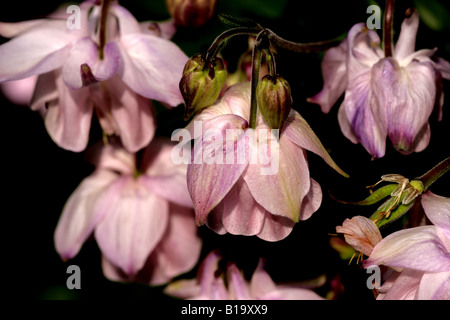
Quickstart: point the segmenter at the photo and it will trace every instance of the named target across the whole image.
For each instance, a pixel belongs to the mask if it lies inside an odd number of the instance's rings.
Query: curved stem
[[[424,187],[424,191],[426,191],[430,186],[433,183],[450,170],[450,157],[448,157],[423,175],[415,179],[421,181]]]
[[[106,43],[106,28],[107,18],[109,7],[111,0],[102,0],[101,3],[101,13],[100,17],[99,34],[99,59],[102,60],[104,59],[104,47]]]
[[[272,44],[279,48],[287,50],[294,52],[303,53],[318,52],[326,50],[339,44],[342,41],[338,39],[317,42],[305,43],[299,43],[287,40],[280,37],[271,30],[269,29],[265,29],[267,32],[268,38]]]
[[[276,75],[276,62],[273,56],[273,54],[269,47],[268,48],[264,50],[265,54],[266,61],[268,68],[270,76],[275,77]]]
[[[256,90],[258,85],[261,61],[261,43],[263,39],[267,34],[265,30],[263,30],[257,35],[256,39],[255,44],[253,48],[252,59],[252,64],[251,87],[251,107],[250,112],[249,127],[253,129],[256,127],[257,105]]]
[[[395,0],[386,0],[386,4],[384,18],[383,37],[383,41],[385,57],[391,57],[393,54],[393,24],[394,8],[394,4]]]

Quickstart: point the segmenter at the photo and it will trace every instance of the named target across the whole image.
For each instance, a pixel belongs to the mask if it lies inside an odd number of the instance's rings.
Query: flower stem
[[[449,171],[450,169],[450,157],[448,157],[423,175],[415,179],[421,181],[424,187],[424,191],[426,191],[429,187],[432,184],[443,175]]]
[[[256,125],[257,107],[257,103],[256,90],[258,85],[261,62],[262,44],[263,39],[267,36],[266,30],[262,30],[257,36],[256,39],[255,44],[253,48],[252,59],[252,63],[251,86],[251,107],[250,111],[249,128],[255,129]]]
[[[104,59],[104,49],[106,42],[106,26],[109,7],[111,0],[102,0],[101,3],[101,12],[100,16],[99,33],[99,59],[102,60]]]
[[[385,57],[391,57],[393,54],[393,24],[394,8],[394,4],[395,0],[386,0],[386,4],[384,17],[383,38],[384,49]]]
[[[290,51],[300,53],[320,52],[326,50],[339,44],[342,41],[339,39],[335,39],[317,42],[305,43],[299,43],[290,41],[282,38],[269,29],[264,29],[267,33],[268,38],[273,45],[279,48]]]

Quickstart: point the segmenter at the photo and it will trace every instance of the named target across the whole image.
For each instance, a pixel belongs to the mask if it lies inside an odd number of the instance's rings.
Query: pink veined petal
[[[395,45],[394,52],[394,57],[399,60],[402,60],[415,51],[415,47],[416,37],[419,25],[419,16],[418,11],[414,10],[413,14],[402,22],[401,29],[398,40]]]
[[[89,93],[88,89],[72,90],[65,85],[60,74],[56,76],[56,86],[58,93],[58,100],[49,102],[48,109],[45,118],[45,125],[49,134],[58,146],[71,151],[80,152],[86,148],[88,141],[93,109],[92,103],[89,100]]]
[[[315,180],[311,178],[310,181],[310,190],[303,199],[299,220],[303,221],[309,219],[312,215],[312,214],[318,210],[321,204],[322,200],[322,191],[320,185]]]
[[[175,106],[183,102],[181,94],[179,90],[179,84],[185,64],[188,58],[177,45],[168,40],[150,35],[140,34],[130,34],[121,37],[120,42],[121,56],[123,60],[123,65],[119,73],[123,81],[134,91],[142,96]]]
[[[250,295],[249,285],[245,279],[240,271],[235,264],[231,264],[228,268],[228,279],[229,279],[228,283],[229,287],[228,290],[230,295],[230,299],[235,300],[249,300],[253,298]]]
[[[282,137],[284,135],[290,140],[302,148],[310,151],[318,155],[329,165],[335,170],[343,176],[348,177],[348,175],[341,169],[338,166],[330,156],[323,146],[321,142],[304,118],[297,112],[293,110],[291,110],[290,114],[285,124],[281,133]]]
[[[309,170],[303,149],[289,140],[286,136],[282,134],[278,142],[275,137],[270,135],[266,129],[258,128],[254,131],[254,135],[259,141],[254,138],[252,142],[252,156],[244,178],[250,191],[254,198],[261,206],[272,214],[282,216],[290,219],[294,222],[298,222],[301,209],[301,203],[304,196],[308,193],[310,186]],[[266,172],[262,170],[271,168]]]
[[[240,117],[235,115],[223,115],[207,121],[203,125],[203,134],[201,139],[196,142],[193,149],[191,162],[188,166],[187,177],[188,189],[194,204],[196,215],[196,220],[198,225],[204,224],[208,214],[216,205],[220,203],[242,174],[247,166],[248,162],[247,134],[242,131],[247,125],[246,121]],[[237,130],[236,141],[230,140],[231,143],[227,143],[227,130]]]
[[[105,211],[95,206],[95,204],[100,195],[117,179],[117,174],[102,170],[94,172],[91,176],[85,178],[69,198],[66,203],[57,225],[54,236],[55,248],[63,260],[71,259],[78,253],[82,245],[95,228],[99,221],[103,218]]]
[[[61,21],[59,25],[46,28],[37,28],[29,32],[27,32],[11,40],[0,46],[0,55],[2,58],[0,61],[0,81],[16,80],[44,73],[59,68],[63,64],[67,57],[70,47],[70,43],[75,39],[66,32],[65,21]]]
[[[160,138],[157,138],[152,140],[148,147],[144,149],[141,165],[141,169],[145,174],[143,184],[153,193],[172,202],[185,207],[193,208],[192,200],[187,187],[186,175],[187,171],[187,164],[175,164],[172,160],[172,151],[175,144],[168,140]]]
[[[136,152],[149,144],[153,137],[156,129],[156,125],[155,121],[156,115],[151,101],[135,93],[118,78],[114,77],[108,81],[108,88],[111,99],[111,113],[117,125],[120,132],[120,137],[123,144],[126,149],[131,152]]]
[[[323,84],[323,88],[319,93],[312,97],[307,99],[308,102],[320,105],[321,109],[323,113],[328,113],[333,106],[344,92],[347,85],[347,40],[345,39],[336,47],[330,49],[326,52],[322,62]]]
[[[273,242],[280,241],[287,237],[292,231],[296,223],[289,218],[272,214],[266,210],[265,214],[265,218],[263,227],[261,231],[257,236],[259,238],[266,241]]]
[[[202,246],[202,242],[198,235],[198,229],[195,223],[193,210],[173,204],[169,204],[169,221],[165,232],[161,240],[154,250],[150,255],[149,261],[151,266],[149,269],[151,274],[149,284],[154,285],[159,285],[167,283],[171,279],[192,269],[196,264],[199,258]]]
[[[416,300],[450,300],[450,271],[446,272],[434,273],[425,273],[422,278],[416,296]]]
[[[414,152],[420,152],[424,150],[428,145],[430,141],[431,137],[431,131],[429,123],[426,123],[423,128],[419,131],[415,139],[413,144],[414,148]]]
[[[421,197],[421,203],[424,209],[427,216],[434,225],[445,230],[450,231],[450,199],[448,198],[437,195],[428,190]]]
[[[436,232],[437,228],[434,226],[422,226],[398,231],[391,234],[386,237],[375,246],[369,258],[363,262],[364,266],[375,265],[386,265],[391,267],[406,268],[428,272],[441,272],[450,270],[450,254],[445,247],[442,240]]]
[[[222,224],[227,232],[236,235],[241,235],[252,236],[258,234],[261,230],[264,224],[265,214],[266,210],[259,205],[254,199],[243,178],[241,177],[235,184],[224,198],[221,203],[223,207]]]
[[[424,272],[414,270],[404,269],[400,274],[396,275],[394,273],[394,278],[389,282],[387,284],[389,288],[388,290],[384,289],[385,284],[382,285],[380,289],[381,295],[376,299],[381,300],[414,300],[420,282]]]
[[[66,62],[64,64],[62,70],[63,79],[66,85],[73,89],[77,89],[90,84],[94,79],[98,82],[107,80],[115,75],[119,69],[120,61],[120,52],[116,43],[110,42],[106,44],[103,50],[104,58],[100,60],[97,44],[93,42],[90,38],[86,37],[76,42],[71,49]],[[94,78],[87,81],[85,81],[81,68],[82,64],[87,64]]]
[[[125,176],[120,178],[109,189],[114,191],[108,190],[100,197],[97,204],[108,209],[103,220],[98,225],[95,231],[95,237],[102,252],[109,261],[119,268],[126,274],[133,277],[144,265],[147,259],[156,246],[160,241],[168,225],[168,202],[150,193],[142,186],[140,181],[130,176]]]

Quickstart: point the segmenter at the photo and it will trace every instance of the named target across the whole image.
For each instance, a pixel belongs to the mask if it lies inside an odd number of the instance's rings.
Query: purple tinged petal
[[[74,38],[65,32],[66,28],[64,20],[56,26],[41,28],[37,28],[29,32],[27,32],[15,38],[0,46],[0,55],[2,58],[0,61],[0,81],[16,80],[44,73],[59,68],[63,64],[66,59],[70,49],[70,45]]]
[[[412,270],[406,269],[399,273],[391,274],[384,284],[380,287],[380,294],[377,299],[380,300],[414,300],[417,292],[418,287],[423,275],[423,271]]]
[[[450,300],[450,271],[446,272],[434,273],[425,273],[422,278],[416,296],[416,300]]]
[[[318,155],[329,165],[339,173],[347,178],[348,176],[346,173],[340,169],[330,156],[323,146],[321,142],[304,118],[297,112],[292,109],[281,134],[282,136],[284,135],[290,140],[302,148],[310,151]]]
[[[250,295],[249,285],[245,279],[240,271],[235,264],[231,264],[228,268],[228,279],[229,279],[228,283],[229,287],[228,290],[230,295],[230,299],[235,300],[249,300],[252,298]]]
[[[445,197],[440,196],[435,194],[430,191],[428,191],[422,195],[421,199],[421,203],[424,209],[427,216],[434,225],[450,232],[450,199]]]
[[[387,236],[375,246],[369,258],[364,261],[364,266],[377,265],[385,265],[396,268],[406,268],[428,272],[441,272],[450,270],[450,254],[448,250],[442,242],[442,238],[437,232],[436,226],[424,226],[397,231]]]
[[[347,40],[345,39],[336,47],[330,49],[326,52],[322,62],[323,83],[323,88],[319,93],[312,97],[307,99],[308,102],[320,105],[322,112],[328,113],[333,106],[344,92],[347,85]]]
[[[150,35],[138,34],[130,34],[121,37],[120,42],[121,54],[123,61],[123,65],[119,73],[124,82],[133,90],[142,96],[175,106],[183,102],[181,94],[179,90],[179,84],[185,64],[189,58],[180,50],[180,48],[170,41]]]
[[[79,152],[86,148],[88,141],[93,109],[92,103],[89,100],[89,93],[88,89],[73,90],[67,87],[63,82],[62,78],[59,74],[56,78],[56,85],[58,92],[58,100],[54,101],[50,101],[45,118],[45,125],[49,134],[58,146],[70,151]]]
[[[401,29],[398,40],[395,45],[394,52],[394,56],[398,61],[402,60],[411,54],[415,52],[415,47],[416,37],[419,25],[419,16],[418,11],[414,10],[413,14],[402,22]]]
[[[133,276],[143,267],[150,254],[161,240],[168,225],[169,214],[167,201],[159,198],[149,192],[142,186],[140,181],[126,176],[118,179],[97,201],[97,205],[106,211],[105,218],[96,226],[95,237],[102,252],[108,260],[128,275]]]
[[[55,246],[57,251],[63,260],[71,259],[78,253],[82,245],[92,232],[98,223],[105,215],[105,211],[96,206],[97,199],[117,178],[117,174],[107,171],[101,170],[95,172],[90,176],[84,179],[81,183],[68,199],[65,205],[55,231],[54,238]]]
[[[188,189],[193,201],[196,214],[196,220],[198,225],[204,224],[207,216],[212,209],[223,199],[240,177],[247,166],[248,160],[246,134],[241,134],[236,140],[231,143],[227,143],[227,130],[241,130],[247,126],[247,122],[239,116],[233,115],[223,115],[210,120],[203,123],[203,132],[202,139],[196,141],[192,154],[192,158],[191,162],[188,166],[187,177]],[[233,157],[233,163],[227,160],[231,154]],[[244,147],[243,153],[239,155],[239,149],[240,151]]]
[[[358,139],[355,134],[348,119],[347,113],[346,112],[344,103],[342,103],[338,111],[338,121],[341,131],[345,137],[351,141],[352,143],[357,144],[359,143]]]

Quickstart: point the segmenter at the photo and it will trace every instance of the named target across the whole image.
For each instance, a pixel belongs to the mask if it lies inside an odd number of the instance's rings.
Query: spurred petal
[[[242,174],[248,163],[248,142],[246,138],[247,134],[243,133],[242,129],[247,126],[247,122],[239,116],[231,115],[223,115],[207,121],[203,125],[203,133],[202,138],[195,143],[191,161],[188,166],[187,177],[188,188],[193,201],[196,214],[196,220],[199,225],[203,224],[208,214],[225,196],[233,186]],[[242,131],[242,133],[235,136],[237,140],[235,142],[234,137],[227,137],[227,129]],[[226,141],[231,138],[230,143]]]
[[[98,223],[103,218],[105,211],[100,207],[96,206],[96,202],[99,197],[111,183],[117,179],[117,174],[103,170],[99,170],[92,175],[84,179],[67,201],[65,205],[54,234],[54,239],[56,250],[64,260],[73,258],[78,252],[84,242],[92,232]]]
[[[450,232],[450,199],[445,197],[440,196],[435,194],[430,191],[428,191],[422,195],[421,202],[427,216],[434,225]]]
[[[132,90],[145,97],[156,100],[175,106],[183,102],[181,94],[179,90],[179,84],[185,64],[189,58],[175,44],[168,40],[150,35],[142,34],[130,34],[121,37],[120,42],[121,54],[123,61],[123,66],[119,72],[122,79]]]
[[[202,242],[198,235],[198,229],[194,221],[194,213],[192,209],[186,208],[172,204],[170,204],[169,209],[170,215],[167,229],[161,240],[155,249],[151,254],[149,260],[151,266],[151,279],[149,283],[152,285],[158,285],[166,283],[172,278],[188,271],[194,267],[198,260],[201,252]]]
[[[304,118],[297,112],[292,109],[281,134],[286,136],[290,140],[302,148],[310,151],[320,156],[329,165],[338,172],[344,176],[348,176],[345,172],[340,169],[330,156],[323,146],[321,142]]]
[[[413,14],[402,22],[401,29],[398,40],[395,45],[394,53],[394,57],[399,60],[403,59],[415,51],[415,47],[416,37],[419,25],[419,16],[418,11],[414,10]]]
[[[67,57],[73,37],[66,33],[65,21],[60,21],[60,24],[43,28],[37,28],[29,32],[27,32],[15,38],[0,46],[0,55],[2,58],[0,61],[0,81],[16,80],[44,73],[58,68],[63,64]]]
[[[93,42],[90,38],[86,37],[78,41],[71,49],[66,61],[63,66],[62,71],[63,79],[66,85],[73,89],[78,89],[91,83],[85,83],[83,78],[82,65],[87,64],[93,77],[97,81],[104,81],[114,76],[117,72],[119,68],[120,58],[120,52],[116,43],[110,42],[106,44],[103,50],[104,57],[100,60],[97,44]]]
[[[76,90],[72,90],[65,85],[60,74],[56,78],[56,85],[58,93],[58,100],[49,102],[48,109],[45,118],[45,125],[49,134],[57,145],[65,149],[77,152],[84,150],[88,142],[93,109],[92,103],[89,100],[89,93],[87,88]]]
[[[320,105],[322,112],[328,113],[333,106],[344,92],[347,85],[347,40],[345,39],[336,47],[330,49],[326,52],[322,62],[323,84],[323,89],[317,94],[306,101],[310,102]]]
[[[147,259],[156,246],[160,241],[167,227],[168,221],[168,202],[148,192],[146,188],[142,186],[140,181],[133,178],[125,176],[116,181],[98,200],[98,205],[107,209],[104,219],[98,225],[95,231],[95,236],[98,244],[105,257],[124,272],[131,276],[135,275],[144,265]]]
[[[385,265],[400,268],[406,268],[428,272],[441,272],[450,270],[450,254],[442,243],[442,240],[437,233],[435,226],[425,226],[397,231],[389,235],[376,245],[368,259],[364,261],[364,266],[373,265]]]

